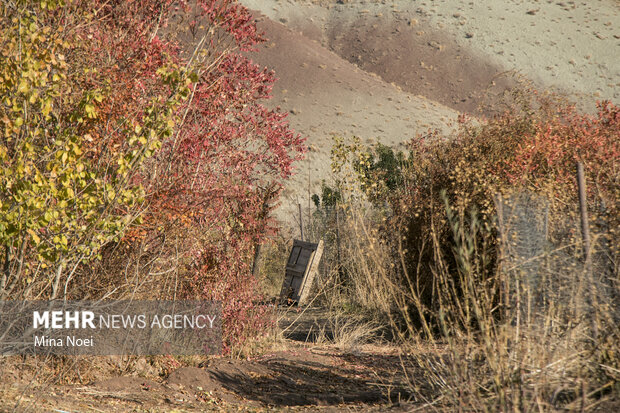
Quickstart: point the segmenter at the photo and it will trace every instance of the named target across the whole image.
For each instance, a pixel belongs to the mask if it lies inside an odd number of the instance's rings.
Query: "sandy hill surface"
[[[306,206],[309,193],[316,192],[322,179],[330,178],[329,158],[332,136],[358,136],[367,141],[376,140],[395,146],[431,128],[449,128],[460,111],[478,115],[480,105],[494,100],[485,96],[496,94],[515,83],[507,74],[516,72],[542,87],[554,88],[571,95],[589,109],[597,99],[609,99],[617,102],[620,97],[620,2],[613,0],[583,1],[542,1],[532,0],[480,1],[434,0],[240,0],[249,8],[255,10],[259,24],[269,40],[252,58],[257,62],[274,70],[280,79],[274,90],[274,98],[269,104],[290,112],[289,120],[293,128],[307,137],[311,150],[306,160],[300,163],[297,175],[291,183],[281,216],[290,216],[292,208],[285,208],[300,202]]]
[[[271,106],[280,106],[289,113],[289,120],[293,128],[308,138],[309,152],[305,161],[301,162],[285,196],[284,207],[293,206],[284,215],[292,213],[298,202],[307,205],[308,195],[317,191],[323,179],[329,180],[331,174],[330,157],[333,136],[351,137],[356,135],[366,142],[377,141],[396,146],[432,128],[446,129],[456,118],[458,112],[432,100],[406,92],[361,69],[322,46],[317,42],[266,17],[259,17],[259,28],[265,31],[270,40],[256,53],[252,54],[253,60],[274,70],[279,79],[274,89],[274,99],[267,103]]]

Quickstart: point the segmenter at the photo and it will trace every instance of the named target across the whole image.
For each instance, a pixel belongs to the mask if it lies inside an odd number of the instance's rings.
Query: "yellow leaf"
[[[46,99],[42,107],[42,111],[43,115],[47,117],[51,111],[52,107],[52,102],[50,98]]]
[[[18,88],[18,92],[22,93],[26,93],[28,91],[29,87],[27,81],[24,79],[22,79],[19,84]]]
[[[40,243],[40,238],[32,229],[28,229],[27,231],[31,236],[36,246],[37,245]]]

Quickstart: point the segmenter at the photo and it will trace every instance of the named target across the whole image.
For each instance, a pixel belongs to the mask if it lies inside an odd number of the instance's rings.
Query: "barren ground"
[[[48,384],[44,375],[54,375],[54,371],[43,373],[36,380],[37,369],[31,362],[21,365],[18,359],[0,369],[4,379],[0,388],[0,411],[37,412],[93,412],[226,411],[263,411],[270,410],[293,411],[405,411],[419,403],[411,400],[401,368],[401,360],[396,348],[378,344],[361,345],[344,350],[330,345],[313,342],[315,331],[323,325],[329,315],[324,311],[316,309],[300,313],[294,310],[285,314],[281,319],[280,328],[286,330],[284,337],[276,346],[281,350],[269,352],[259,357],[242,359],[220,358],[196,359],[187,366],[167,369],[164,362],[146,358],[138,359],[127,372],[120,376],[109,369],[111,365],[121,366],[125,360],[113,357],[94,357],[82,360],[82,382],[75,378],[72,384]]]

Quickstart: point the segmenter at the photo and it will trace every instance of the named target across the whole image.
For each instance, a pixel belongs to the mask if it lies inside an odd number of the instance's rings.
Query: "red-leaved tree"
[[[293,163],[304,151],[303,140],[289,129],[284,114],[265,108],[260,102],[269,98],[275,78],[273,73],[252,63],[243,53],[262,40],[248,11],[234,2],[207,0],[189,4],[181,4],[176,17],[172,17],[169,27],[173,44],[164,46],[168,50],[178,50],[178,64],[190,65],[196,75],[187,100],[178,111],[180,127],[164,142],[162,150],[144,178],[150,203],[144,228],[150,228],[150,236],[161,232],[161,224],[173,231],[184,231],[192,236],[182,244],[185,259],[181,260],[183,281],[179,294],[187,297],[221,300],[223,305],[225,349],[256,333],[266,325],[262,309],[255,304],[258,300],[256,282],[250,271],[255,249],[277,229],[269,216],[276,203],[284,182],[291,174]],[[181,27],[180,15],[189,22],[186,27]]]
[[[1,256],[6,275],[0,281],[0,296],[14,295],[77,299],[99,297],[181,298],[217,299],[223,302],[226,349],[265,326],[250,269],[255,250],[276,228],[270,216],[286,179],[291,175],[293,164],[305,151],[302,138],[289,129],[284,114],[261,105],[270,96],[275,74],[252,63],[244,54],[263,40],[249,11],[234,0],[92,0],[2,2],[0,27],[1,89],[8,95],[0,107],[0,118],[5,130],[0,146],[0,205],[4,218],[0,220],[0,240],[5,246]],[[21,206],[22,198],[27,199],[28,209]]]

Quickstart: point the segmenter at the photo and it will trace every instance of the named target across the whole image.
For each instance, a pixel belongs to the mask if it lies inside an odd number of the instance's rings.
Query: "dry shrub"
[[[403,166],[403,186],[397,190],[382,197],[392,208],[389,225],[392,230],[391,244],[396,245],[406,257],[406,271],[420,286],[420,297],[433,315],[437,301],[432,298],[434,262],[434,251],[430,240],[436,237],[444,252],[448,266],[452,271],[458,263],[448,254],[454,246],[451,229],[445,215],[443,192],[454,209],[464,215],[466,208],[474,207],[483,222],[492,224],[496,213],[494,199],[495,195],[528,192],[543,196],[549,201],[549,212],[556,215],[548,220],[554,227],[549,235],[557,241],[578,235],[568,222],[575,222],[577,191],[575,180],[575,162],[579,160],[585,163],[589,188],[588,199],[593,222],[604,222],[610,229],[611,242],[618,241],[618,233],[612,230],[618,226],[618,177],[617,162],[620,151],[617,137],[620,132],[619,110],[612,105],[602,104],[597,117],[578,114],[574,107],[553,95],[540,95],[531,90],[529,95],[521,91],[512,96],[515,102],[506,113],[480,125],[462,118],[459,134],[446,142],[433,134],[413,143],[408,161]],[[495,245],[490,245],[489,266],[494,260]],[[370,174],[371,179],[377,179],[377,174]]]
[[[620,326],[618,264],[620,120],[620,110],[609,102],[600,103],[596,115],[581,114],[565,100],[553,95],[520,88],[509,97],[505,114],[480,122],[460,119],[460,131],[446,140],[435,132],[411,144],[409,156],[385,155],[384,148],[363,148],[355,142],[334,152],[355,171],[357,183],[373,207],[354,194],[342,197],[343,210],[356,212],[347,214],[348,248],[340,264],[346,267],[349,296],[366,306],[384,311],[417,365],[425,370],[424,387],[412,380],[411,390],[426,389],[416,395],[436,407],[452,408],[459,406],[468,411],[550,410],[561,408],[586,410],[602,402],[608,394],[618,395]],[[590,228],[592,233],[591,262],[584,263],[575,172],[577,160],[585,165]],[[348,188],[344,179],[338,188]]]

